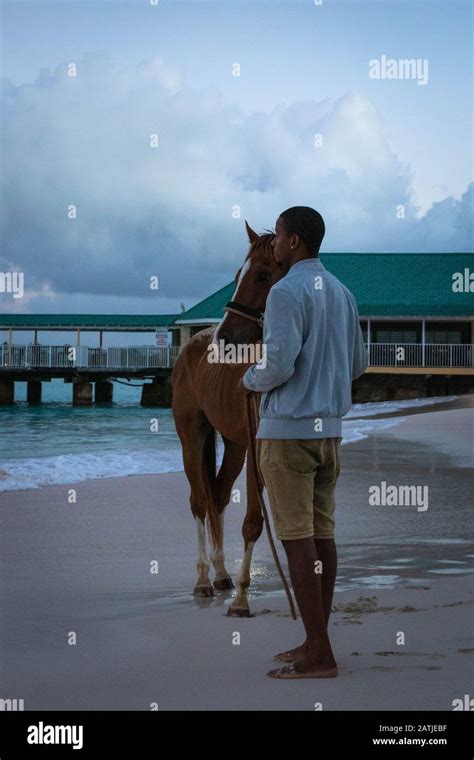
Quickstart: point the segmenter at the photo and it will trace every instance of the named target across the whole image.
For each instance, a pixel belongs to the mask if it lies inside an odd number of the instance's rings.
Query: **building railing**
[[[411,367],[452,368],[473,367],[474,348],[473,344],[408,344],[386,343],[371,343],[370,348],[369,366],[386,367]]]
[[[95,348],[85,347],[33,345],[29,346],[3,344],[0,348],[0,369],[79,369],[102,370],[141,370],[173,367],[181,349],[177,346],[167,347],[125,347]],[[474,344],[418,344],[372,343],[369,348],[369,366],[384,367],[470,368],[474,366]]]

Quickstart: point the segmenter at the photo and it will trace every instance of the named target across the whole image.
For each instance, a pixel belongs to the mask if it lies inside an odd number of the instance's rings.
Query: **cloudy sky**
[[[274,225],[279,212],[292,205],[312,205],[325,216],[327,232],[322,251],[418,251],[447,252],[472,250],[472,130],[471,5],[469,0],[377,0],[370,2],[327,0],[185,2],[161,0],[54,2],[2,2],[1,107],[3,122],[1,153],[3,183],[1,225],[0,271],[25,272],[25,298],[0,293],[0,311],[40,312],[153,313],[179,312],[230,281],[247,253],[244,218],[259,232]],[[404,79],[402,68],[391,67],[397,78],[371,78],[371,59],[417,59],[420,75]],[[149,289],[152,276],[159,276],[159,291]],[[158,146],[150,145],[151,135],[158,135]]]

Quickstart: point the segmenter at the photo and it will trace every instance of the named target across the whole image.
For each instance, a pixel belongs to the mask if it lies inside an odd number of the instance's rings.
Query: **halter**
[[[234,313],[245,318],[249,319],[258,323],[260,327],[263,327],[264,317],[264,312],[258,310],[239,303],[235,301],[228,301],[225,306],[224,311]]]

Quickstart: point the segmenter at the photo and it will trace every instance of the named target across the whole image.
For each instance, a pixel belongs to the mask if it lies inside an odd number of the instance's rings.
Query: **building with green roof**
[[[323,253],[320,258],[324,266],[346,285],[356,297],[362,327],[370,358],[368,373],[435,375],[474,375],[474,253],[427,254],[413,253]],[[233,298],[236,282],[231,282],[180,314],[147,315],[35,314],[0,314],[0,330],[7,331],[9,340],[0,345],[0,375],[4,378],[5,394],[8,403],[13,397],[12,385],[15,379],[31,379],[31,383],[55,375],[77,380],[82,375],[159,377],[170,370],[184,345],[196,332],[219,323],[224,315],[225,304]],[[102,337],[104,332],[157,333],[156,346],[103,347]],[[75,350],[68,346],[45,346],[37,339],[40,331],[76,331]],[[15,345],[12,334],[16,331],[34,331],[34,340],[29,345]],[[99,348],[81,344],[81,333],[99,332]]]
[[[372,253],[323,253],[320,258],[324,266],[346,285],[356,298],[365,338],[368,344],[421,344],[471,345],[474,341],[474,254]],[[231,282],[177,317],[173,324],[181,326],[181,345],[195,333],[210,325],[219,323],[223,316],[226,302],[232,299],[236,283]]]

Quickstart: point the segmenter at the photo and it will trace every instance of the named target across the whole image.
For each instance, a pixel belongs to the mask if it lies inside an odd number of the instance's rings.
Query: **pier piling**
[[[109,403],[113,401],[113,383],[109,381],[95,381],[95,403]]]
[[[31,404],[41,404],[42,389],[42,385],[40,381],[33,380],[27,382],[27,402]]]
[[[171,383],[167,382],[168,378],[158,377],[151,383],[146,383],[143,385],[140,406],[158,406],[169,407],[171,404]]]
[[[14,403],[14,381],[6,379],[0,379],[0,405],[10,405]]]
[[[73,385],[73,406],[92,406],[92,382],[74,382]]]

